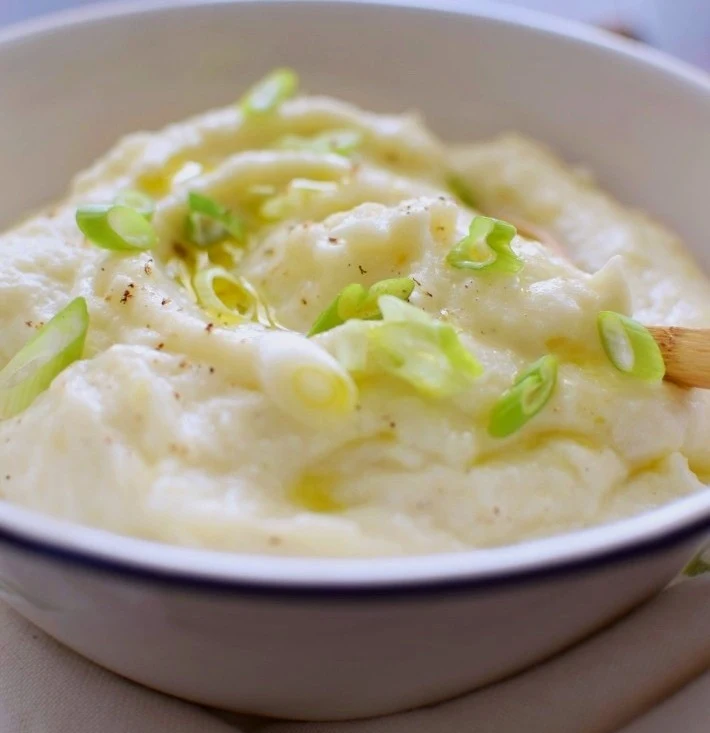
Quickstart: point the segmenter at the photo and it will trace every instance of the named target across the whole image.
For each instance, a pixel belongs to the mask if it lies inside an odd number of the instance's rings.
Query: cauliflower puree
[[[457,147],[444,145],[414,116],[377,115],[326,97],[293,97],[294,78],[280,88],[277,75],[245,101],[154,132],[130,135],[75,181],[65,201],[0,237],[0,368],[9,362],[38,330],[77,296],[86,299],[89,321],[82,358],[67,365],[27,408],[0,421],[0,497],[48,514],[115,532],[172,543],[244,552],[333,556],[431,553],[512,543],[633,515],[698,490],[710,467],[710,412],[704,393],[641,380],[614,369],[600,343],[596,321],[601,310],[630,315],[648,325],[710,326],[710,286],[674,236],[643,215],[625,209],[535,143],[514,135]],[[77,208],[111,202],[130,189],[155,200],[150,248],[115,251],[98,246],[77,226]],[[527,369],[546,357],[555,375],[547,380],[548,393],[534,392],[531,414],[495,434],[491,417]],[[501,223],[500,268],[485,266],[490,250],[464,252],[473,265],[461,267],[461,247],[477,214],[519,225],[516,237]]]

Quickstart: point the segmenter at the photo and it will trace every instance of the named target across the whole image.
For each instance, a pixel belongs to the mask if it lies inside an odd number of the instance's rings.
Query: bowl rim
[[[304,600],[373,599],[484,591],[513,585],[517,587],[560,577],[567,577],[617,564],[654,557],[694,541],[699,551],[703,536],[710,532],[710,492],[705,491],[637,516],[596,527],[501,547],[416,556],[346,558],[278,556],[238,553],[177,546],[122,535],[49,517],[0,500],[0,546],[79,570],[196,592],[203,591],[261,597],[296,598]]]
[[[393,594],[482,589],[503,584],[532,582],[662,551],[699,537],[710,529],[710,491],[701,491],[646,513],[600,526],[501,547],[402,557],[358,558],[322,557],[290,557],[226,552],[178,546],[124,536],[62,520],[0,500],[0,544],[82,568],[190,588],[273,595],[296,594],[304,598],[337,597],[388,597]],[[102,23],[118,18],[230,4],[258,6],[343,7],[346,12],[374,13],[396,9],[403,13],[419,12],[477,18],[511,25],[610,52],[640,66],[651,66],[702,95],[710,96],[710,76],[661,52],[595,28],[528,10],[485,2],[463,9],[450,0],[255,0],[133,0],[70,9],[0,29],[0,51],[16,43],[38,42],[47,34],[60,32],[65,28]]]

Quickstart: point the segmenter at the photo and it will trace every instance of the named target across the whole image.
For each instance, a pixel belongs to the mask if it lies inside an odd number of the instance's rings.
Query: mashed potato
[[[152,133],[133,134],[76,180],[65,202],[2,236],[0,280],[0,367],[8,362],[37,330],[76,296],[85,297],[90,319],[83,359],[70,364],[25,411],[0,422],[0,496],[57,517],[122,533],[179,544],[244,552],[332,556],[417,554],[498,545],[580,528],[646,510],[705,487],[698,478],[710,470],[710,411],[704,395],[662,383],[646,383],[613,369],[598,340],[597,315],[604,310],[632,314],[644,323],[710,326],[710,286],[674,236],[639,213],[627,211],[533,142],[512,135],[453,149],[441,143],[413,116],[377,116],[331,98],[297,97],[256,115],[234,105]],[[77,206],[111,200],[129,188],[154,197],[157,246],[147,251],[113,252],[90,243],[75,223]],[[490,435],[490,415],[519,374],[545,354],[556,356],[559,373],[548,403],[505,438]],[[510,244],[517,271],[460,270],[447,259],[478,213],[524,225]],[[411,281],[410,307],[391,295],[388,304],[406,320],[351,320],[308,337],[309,331],[344,288],[395,279]],[[201,248],[185,233],[189,192],[202,194],[237,215],[244,233]],[[521,235],[540,231],[541,242]]]

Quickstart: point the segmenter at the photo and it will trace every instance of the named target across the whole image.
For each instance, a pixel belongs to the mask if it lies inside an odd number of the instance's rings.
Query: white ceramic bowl
[[[286,559],[228,554],[170,547],[75,526],[0,503],[0,575],[2,596],[21,613],[68,646],[123,675],[169,693],[223,708],[299,718],[342,718],[385,713],[450,697],[518,670],[561,649],[652,595],[678,572],[707,535],[710,524],[710,490],[628,521],[513,547],[416,558],[376,560]],[[436,130],[448,138],[469,139],[515,127],[548,142],[573,161],[585,161],[620,198],[657,214],[682,233],[698,257],[710,266],[707,238],[707,178],[710,166],[710,84],[704,75],[651,51],[598,32],[497,7],[480,7],[465,13],[359,3],[261,2],[177,2],[84,10],[0,33],[0,191],[0,221],[5,224],[63,192],[69,177],[128,131],[152,127],[236,98],[245,85],[276,64],[294,65],[310,88],[337,94],[385,111],[419,107]]]

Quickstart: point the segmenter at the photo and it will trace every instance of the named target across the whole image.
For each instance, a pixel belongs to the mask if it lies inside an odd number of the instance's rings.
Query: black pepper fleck
[[[367,274],[367,270],[366,270],[360,265],[358,265],[358,268],[361,274]]]
[[[132,296],[132,294],[128,288],[124,292],[120,302],[125,305]]]
[[[211,333],[214,327],[214,324],[210,322],[210,323],[207,324],[205,328],[206,332]]]

